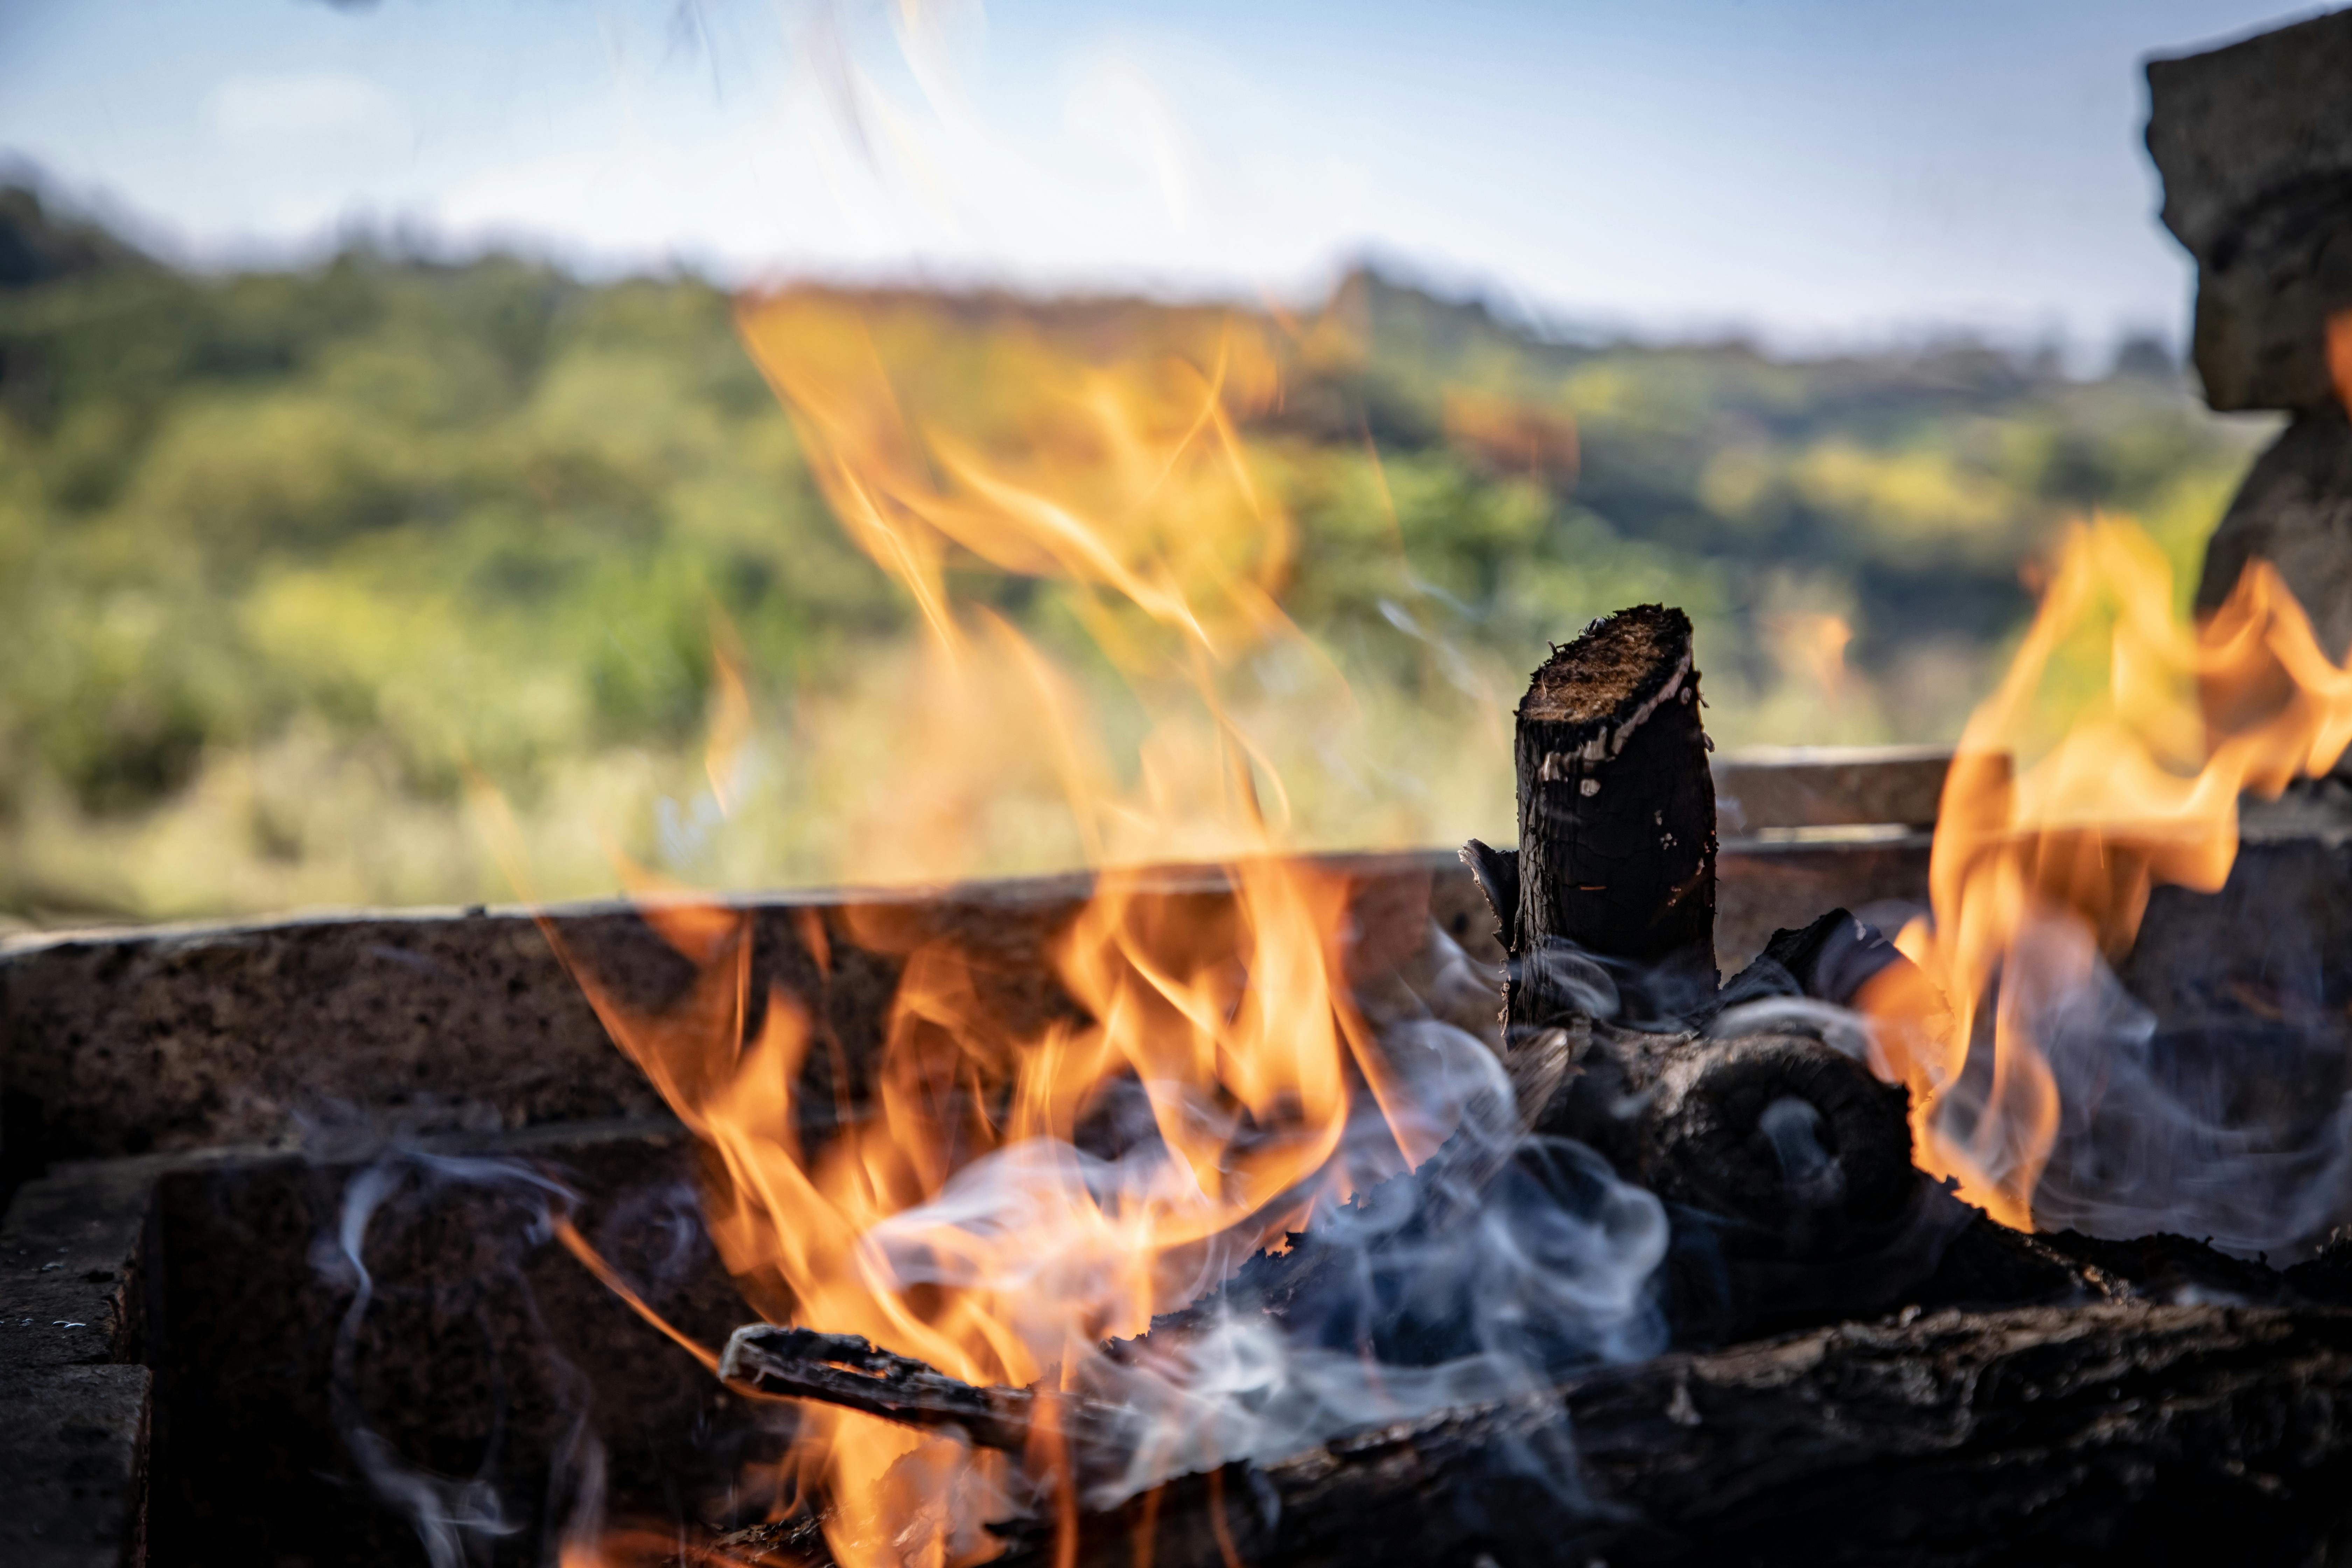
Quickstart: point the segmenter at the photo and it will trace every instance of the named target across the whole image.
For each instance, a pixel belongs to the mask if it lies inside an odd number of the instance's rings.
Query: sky
[[[1311,300],[1356,258],[1549,322],[1664,335],[1741,330],[1789,348],[1856,346],[1957,331],[2095,349],[2133,330],[2184,337],[2192,273],[2158,222],[2140,64],[2314,14],[2239,0],[1651,0],[1639,4],[1223,0],[1177,6],[1033,0],[0,0],[0,154],[171,256],[215,266],[315,256],[357,226],[402,232],[454,251],[514,245],[596,272],[687,265],[735,283],[804,276]]]

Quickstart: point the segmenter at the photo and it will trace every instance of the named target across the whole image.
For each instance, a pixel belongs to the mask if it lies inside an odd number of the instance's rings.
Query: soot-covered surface
[[[754,1411],[644,1321],[546,1234],[544,1216],[568,1211],[587,1237],[682,1331],[717,1343],[744,1311],[708,1247],[689,1184],[691,1151],[681,1133],[640,1128],[502,1145],[450,1142],[323,1163],[284,1158],[171,1173],[158,1187],[152,1358],[157,1390],[151,1531],[153,1560],[176,1564],[408,1564],[428,1560],[418,1517],[472,1520],[468,1548],[502,1563],[538,1563],[568,1520],[582,1519],[601,1467],[609,1515],[728,1523],[731,1485],[747,1461],[780,1447],[781,1405]],[[349,1318],[360,1279],[342,1250],[351,1240],[363,1261],[373,1298],[355,1326]],[[525,1171],[577,1192],[576,1204],[532,1184]]]
[[[423,1557],[415,1521],[366,1481],[350,1431],[362,1426],[414,1468],[457,1479],[425,1489],[436,1508],[498,1508],[497,1560],[539,1562],[550,1531],[572,1515],[586,1468],[572,1429],[583,1407],[605,1457],[612,1519],[649,1518],[714,1530],[758,1512],[761,1500],[729,1492],[743,1459],[779,1447],[778,1410],[757,1411],[727,1393],[531,1226],[565,1201],[509,1177],[484,1180],[461,1162],[503,1151],[578,1190],[581,1226],[707,1343],[716,1344],[744,1313],[708,1253],[685,1186],[693,1153],[679,1134],[640,1127],[623,1133],[556,1127],[386,1157],[362,1134],[316,1133],[310,1155],[205,1160],[163,1175],[146,1296],[154,1307],[146,1344],[101,1342],[58,1376],[138,1377],[155,1370],[152,1532],[158,1562],[414,1563]],[[2148,1057],[2166,1086],[2198,1091],[2231,1115],[2291,1111],[2315,1127],[2343,1088],[2343,1027],[2352,981],[2339,956],[2352,941],[2352,854],[2336,836],[2252,842],[2222,895],[2158,894],[2141,945],[2119,973],[2157,1018]],[[15,1027],[79,984],[95,986],[78,1017],[110,1031],[55,1037],[68,1096],[89,1051],[141,1037],[137,1014],[191,986],[182,1004],[145,1014],[160,1048],[201,1024],[206,986],[289,974],[280,940],[359,958],[374,937],[359,922],[295,933],[247,932],[183,943],[132,938],[61,951],[11,998]],[[1853,849],[1795,846],[1726,858],[1727,914],[1770,929],[1833,905],[1904,898],[1925,868],[1916,845]],[[356,1279],[341,1253],[352,1183],[374,1170],[379,1201],[359,1249],[377,1290],[346,1361],[350,1404],[339,1410],[336,1349]],[[1398,907],[1475,949],[1483,911],[1466,876],[1443,868],[1424,904],[1399,882]],[[368,1014],[348,991],[336,1016],[383,1041],[432,1038],[430,1019]],[[437,1051],[403,1044],[380,1065],[437,1061],[466,1071],[473,1024],[457,1019]],[[275,1060],[291,1094],[305,1054],[289,1033]],[[762,925],[788,961],[792,914],[780,909]],[[384,958],[379,967],[446,988],[459,982]],[[257,991],[212,1026],[224,1041],[263,994]],[[1035,914],[1013,933],[1029,951],[1052,920]],[[100,1127],[119,1114],[101,1095],[84,1101]],[[2257,1336],[2232,1367],[2270,1355]],[[614,914],[612,941],[639,942]],[[520,1036],[499,1062],[529,1059]],[[191,1127],[215,1113],[190,1100]],[[13,1049],[42,1043],[20,1030]]]

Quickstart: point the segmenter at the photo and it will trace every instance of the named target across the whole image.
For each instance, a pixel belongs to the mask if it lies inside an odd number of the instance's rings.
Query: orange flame
[[[2236,856],[2240,794],[2273,797],[2297,774],[2325,773],[2352,741],[2352,677],[2321,652],[2304,613],[2267,563],[2253,562],[2223,606],[2193,632],[2174,617],[2171,570],[2156,545],[2131,525],[2102,520],[2073,530],[2063,542],[2036,616],[2005,679],[1968,723],[1945,784],[1931,858],[1931,917],[1912,921],[1896,942],[1913,965],[1888,970],[1864,992],[1861,1005],[1879,1023],[1880,1073],[1910,1088],[1917,1161],[2005,1223],[2030,1229],[2034,1186],[2050,1155],[2059,1119],[2058,1091],[2027,997],[2087,983],[2093,963],[2128,949],[2155,884],[2218,890]],[[2049,710],[2105,664],[2097,693],[2053,740]]]
[[[1795,612],[1768,618],[1767,626],[1775,651],[1790,673],[1803,679],[1824,698],[1833,701],[1843,693],[1849,673],[1845,657],[1853,637],[1852,626],[1842,617],[1829,613]]]
[[[2326,329],[2326,356],[2332,384],[2339,403],[2352,414],[2352,309],[2333,312],[2327,320]]]
[[[705,772],[714,801],[722,813],[731,813],[740,798],[743,753],[751,735],[752,715],[749,693],[740,671],[741,658],[731,626],[719,616],[715,627],[713,666],[714,703],[705,751]]]
[[[1264,849],[1261,804],[1279,831],[1289,814],[1280,780],[1220,698],[1220,678],[1248,661],[1277,660],[1348,706],[1337,671],[1276,606],[1295,547],[1290,519],[1259,478],[1237,422],[1277,397],[1276,362],[1262,328],[1236,315],[1195,320],[1162,352],[1091,364],[1041,327],[1013,320],[947,352],[985,354],[986,408],[947,407],[937,374],[894,383],[888,367],[939,353],[924,310],[879,298],[858,309],[836,296],[797,290],[746,303],[739,320],[747,348],[793,414],[818,485],[856,544],[908,590],[929,635],[902,694],[902,722],[845,824],[837,874],[862,881],[936,881],[988,865],[987,845],[1011,837],[1051,841],[1046,859],[1091,863],[1229,857]],[[975,588],[997,574],[1036,580],[1085,648],[1056,658],[1013,634]],[[1087,699],[1101,676],[1115,675],[1144,715],[1139,789],[1126,789],[1100,748],[1106,727]],[[1040,800],[1060,800],[1054,822],[1006,823],[1006,813],[1038,814]],[[960,584],[978,604],[953,603]]]
[[[741,910],[661,896],[644,904],[648,921],[696,966],[694,985],[658,1015],[635,1008],[557,944],[611,1035],[715,1156],[706,1210],[715,1245],[751,1306],[770,1320],[859,1334],[975,1384],[1069,1385],[1101,1346],[1197,1296],[1318,1200],[1427,1157],[1444,1132],[1406,1113],[1390,1069],[1345,990],[1346,879],[1282,853],[1281,782],[1223,710],[1216,677],[1241,657],[1310,650],[1276,605],[1292,538],[1237,435],[1236,414],[1273,396],[1272,358],[1249,331],[1228,324],[1197,354],[1082,369],[1040,346],[984,427],[951,434],[914,416],[887,372],[889,316],[791,293],[745,304],[740,325],[755,359],[794,415],[819,484],[858,544],[912,594],[931,637],[907,698],[905,729],[856,825],[881,876],[950,872],[1009,773],[1049,769],[1097,884],[1054,953],[1074,1015],[1022,1028],[994,1002],[986,964],[964,945],[870,910],[843,915],[857,945],[904,959],[868,1102],[817,1148],[803,1146],[803,1069],[821,1045],[837,1098],[850,1091],[845,1053],[807,999],[754,987],[751,924]],[[993,1554],[982,1521],[1014,1511],[1008,1458],[847,1411],[803,1410],[782,1497],[824,1500],[830,1548],[842,1563],[960,1563]],[[1157,705],[1129,785],[1106,760],[1078,679],[986,608],[959,605],[955,587],[981,566],[1059,584],[1097,649]],[[1138,1094],[1170,1158],[1111,1183],[1083,1168],[1074,1140],[1116,1086]],[[1209,855],[1226,863],[1231,900],[1169,895],[1119,864]],[[739,675],[722,661],[709,773],[720,804],[750,709]],[[1394,1129],[1386,1158],[1339,1168],[1343,1133],[1367,1099]],[[1066,1468],[1048,1430],[1023,1459],[1032,1477]],[[813,918],[801,938],[820,973],[831,963],[831,935]],[[984,1224],[971,1219],[981,1176],[995,1182]],[[1067,1531],[1076,1507],[1066,1484],[1054,1502]]]
[[[1581,461],[1579,428],[1569,415],[1463,387],[1448,387],[1444,394],[1441,410],[1443,429],[1450,443],[1496,471],[1563,486],[1575,480]]]

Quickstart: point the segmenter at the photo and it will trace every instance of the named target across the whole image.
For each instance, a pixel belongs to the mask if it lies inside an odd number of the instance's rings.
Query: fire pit
[[[1214,671],[1296,634],[1276,608],[1284,531],[1257,510],[1213,374],[1172,372],[1093,404],[1109,479],[1143,478],[1137,541],[1094,534],[1055,496],[919,440],[864,355],[806,354],[787,299],[746,307],[746,342],[800,417],[814,479],[933,629],[909,734],[951,760],[1040,715],[1094,874],[916,892],[435,914],[41,939],[0,959],[8,1209],[0,1241],[0,1539],[12,1563],[322,1563],[1287,1564],[2332,1561],[2352,1548],[2352,816],[2329,772],[2352,737],[2352,684],[2330,614],[2315,635],[2282,569],[2315,581],[2296,456],[2336,438],[2311,355],[2348,333],[2307,138],[2261,122],[2261,189],[2167,207],[2215,291],[2200,349],[2244,401],[2286,387],[2299,420],[2210,565],[2200,630],[2175,628],[2161,557],[2115,524],[2070,534],[2014,668],[1951,753],[1711,763],[1691,624],[1678,609],[1637,605],[1550,648],[1516,709],[1517,847],[1348,857],[1286,854],[1261,791],[1272,771],[1223,707]],[[999,620],[959,615],[947,572],[966,556],[1080,585],[1111,662],[1196,700],[1206,721],[1154,730],[1131,793],[1089,753],[1068,684]],[[2108,708],[2053,742],[2032,730],[2030,692],[2109,595]],[[2166,125],[2226,109],[2281,45],[2263,41],[2156,72]],[[951,822],[985,780],[910,765],[908,841]],[[1163,849],[1213,826],[1219,865],[1152,868],[1113,850],[1136,823]],[[2196,134],[2151,137],[2192,184]],[[1234,536],[1192,550],[1202,513],[1220,509]],[[2271,285],[2295,321],[2252,332]]]
[[[510,910],[45,940],[5,962],[12,1157],[54,1164],[14,1194],[5,1239],[6,1380],[29,1418],[12,1426],[7,1531],[12,1562],[417,1562],[420,1516],[370,1482],[364,1452],[415,1475],[423,1515],[447,1521],[440,1560],[538,1561],[557,1545],[583,1489],[602,1486],[612,1518],[673,1518],[688,1544],[758,1526],[769,1500],[730,1495],[740,1474],[784,1451],[790,1408],[733,1393],[576,1262],[553,1234],[560,1217],[680,1332],[716,1347],[743,1315],[693,1202],[697,1146],[621,1058],[528,918]],[[1212,1482],[1197,1476],[1158,1492],[1155,1561],[1221,1561],[1216,1519],[1244,1562],[1363,1553],[1367,1529],[1405,1555],[1444,1555],[1510,1519],[1591,1557],[1646,1561],[1778,1520],[1795,1554],[1823,1555],[1822,1521],[1859,1544],[1929,1528],[1898,1475],[1929,1476],[1982,1509],[2049,1502],[2060,1520],[2110,1517],[2081,1498],[2146,1499],[2155,1476],[2188,1509],[2216,1500],[2181,1484],[2185,1466],[2281,1531],[2309,1538],[2338,1468],[2336,1320],[2288,1306],[2277,1277],[2183,1242],[2111,1247],[2060,1238],[2039,1260],[2095,1294],[2072,1309],[1885,1314],[1742,1348],[1681,1352],[1578,1379],[1567,1399],[1433,1415]],[[2352,978],[2318,960],[2352,938],[2352,859],[2323,786],[2249,818],[2247,847],[2220,895],[2158,889],[2124,979],[2167,1019],[2262,1037],[2258,1005],[2305,994],[2340,1009]],[[1822,906],[1925,900],[1926,847],[1906,823],[1941,781],[1932,760],[1810,757],[1718,769],[1719,791],[1774,837],[1729,838],[1718,858],[1720,948],[1736,963]],[[834,935],[828,1015],[852,1064],[873,1060],[901,960],[845,940],[877,917],[986,947],[1008,1008],[1055,1010],[1043,948],[1081,907],[1083,882],[1059,879],[892,900],[848,898],[745,905],[766,965],[802,982],[809,922]],[[1473,879],[1448,856],[1334,861],[1392,978],[1430,989],[1430,927],[1477,953],[1494,921]],[[633,909],[563,910],[559,931],[613,984],[653,1005],[677,995],[691,973]],[[1493,1458],[1570,1442],[1580,1488],[1564,1499]],[[2158,1558],[2187,1552],[2193,1518],[2132,1510]],[[1087,1552],[1127,1552],[1138,1503],[1087,1524]],[[1223,898],[1216,872],[1166,871],[1152,883],[1169,900]],[[2338,1268],[2327,1257],[2290,1272],[2294,1298],[2336,1300]],[[2163,1465],[2122,1415],[2163,1411],[2176,1447]],[[2011,1462],[2019,1443],[2057,1452],[2079,1445],[2038,1479]],[[2303,1063],[2312,1087],[2340,1094],[2341,1058]],[[2303,946],[2241,940],[2293,914]],[[816,1550],[806,1527],[769,1531],[769,1548]],[[356,1233],[373,1296],[354,1323]],[[562,1193],[486,1172],[539,1171]]]
[[[573,1410],[593,1409],[614,1499],[720,1519],[739,1464],[778,1441],[769,1426],[545,1237],[554,1194],[467,1189],[464,1162],[515,1158],[562,1174],[574,1223],[677,1323],[720,1343],[742,1310],[700,1234],[692,1142],[611,1043],[528,915],[476,910],[48,939],[16,947],[2,962],[11,1193],[0,1257],[0,1373],[29,1418],[12,1426],[4,1537],[14,1562],[225,1561],[414,1562],[414,1519],[383,1503],[347,1449],[335,1405],[336,1342],[355,1280],[335,1259],[354,1176],[383,1172],[367,1260],[376,1289],[347,1373],[383,1436],[448,1476],[493,1475],[517,1560],[536,1560],[566,1500],[542,1484]],[[1924,890],[1924,836],[1909,829],[1931,810],[1940,765],[1901,755],[1819,757],[1724,773],[1779,840],[1735,842],[1723,858],[1726,944],[1753,950],[1774,926],[1825,901],[1914,899]],[[789,967],[810,919],[834,933],[831,1016],[852,1060],[871,1060],[902,961],[845,940],[878,913],[995,952],[1009,1007],[1050,1010],[1044,944],[1080,907],[1084,879],[1054,879],[915,899],[843,898],[747,904],[764,961]],[[1496,964],[1480,894],[1451,855],[1335,861],[1389,946],[1418,957],[1424,919]],[[612,983],[657,1003],[685,984],[687,968],[632,908],[561,910],[555,923]],[[1169,870],[1153,881],[1171,900],[1221,897],[1218,872]],[[1860,843],[1808,843],[1805,835],[1856,810],[1880,819]],[[591,1393],[550,1372],[551,1350]]]

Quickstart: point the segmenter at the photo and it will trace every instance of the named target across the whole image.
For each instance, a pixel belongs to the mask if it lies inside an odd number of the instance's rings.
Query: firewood
[[[1718,992],[1712,943],[1714,816],[1686,617],[1650,605],[1600,621],[1538,669],[1519,717],[1520,849],[1465,848],[1507,954],[1506,1059],[1526,1137],[1514,1152],[1457,1142],[1384,1191],[1411,1237],[1442,1231],[1509,1166],[1529,1173],[1573,1140],[1667,1204],[1674,1237],[1658,1281],[1678,1349],[1642,1363],[1599,1368],[1544,1360],[1549,1392],[1348,1435],[1281,1461],[1181,1477],[1114,1509],[997,1521],[1009,1564],[1468,1563],[1929,1563],[1958,1565],[2097,1560],[2301,1560],[2352,1541],[2352,1242],[2293,1279],[2178,1237],[2116,1244],[2069,1234],[2027,1237],[1992,1223],[1913,1167],[1906,1094],[1776,996],[1840,1004],[1901,955],[1841,910],[1773,939],[1756,963]],[[1133,1433],[1113,1411],[1066,1394],[971,1387],[856,1340],[756,1328],[737,1335],[748,1386],[831,1402],[1023,1453],[1040,1421],[1068,1434],[1078,1476],[1110,1474]],[[1253,1260],[1212,1300],[1154,1322],[1153,1342],[1240,1310],[1326,1327],[1362,1287],[1360,1250],[1308,1232]],[[1458,1353],[1446,1321],[1367,1322],[1366,1354],[1425,1365]],[[824,1560],[806,1517],[730,1538],[722,1551],[746,1562]]]
[[[1464,1411],[1348,1437],[1262,1469],[1235,1466],[1081,1522],[1076,1562],[1207,1568],[1234,1561],[1290,1564],[1496,1563],[1931,1563],[2299,1562],[2345,1528],[2344,1487],[2352,1480],[2352,1313],[2321,1310],[2135,1306],[1936,1317],[1831,1328],[1728,1352],[1664,1357],[1583,1377],[1549,1395]],[[1048,1527],[1038,1527],[1006,1563],[1041,1561],[1057,1549]]]
[[[1035,1390],[977,1386],[942,1374],[925,1363],[880,1349],[861,1336],[753,1323],[732,1333],[719,1368],[721,1380],[740,1392],[771,1397],[811,1399],[911,1426],[960,1431],[977,1446],[1020,1452],[1028,1443],[1043,1399],[1054,1401],[1064,1416],[1063,1429],[1110,1413]]]
[[[1538,1028],[1588,1010],[1572,975],[1553,962],[1560,950],[1622,961],[1654,973],[1685,975],[1711,994],[1716,985],[1714,939],[1716,818],[1688,617],[1679,610],[1644,605],[1598,620],[1537,669],[1518,710],[1516,745],[1519,844],[1516,852],[1497,851],[1474,840],[1464,854],[1494,905],[1511,966],[1506,1010],[1513,1028]]]
[[[1675,1354],[1589,1373],[1546,1393],[1352,1434],[1264,1468],[1234,1463],[1077,1520],[1075,1542],[1056,1541],[1053,1512],[992,1526],[1008,1540],[1007,1567],[1058,1560],[1098,1567],[1218,1568],[1235,1561],[1305,1567],[1440,1563],[1784,1564],[1921,1563],[1947,1565],[2084,1563],[2301,1562],[2342,1539],[2352,1473],[2352,1311],[2317,1307],[2134,1304],[1975,1314],[1949,1311],[1838,1325],[1720,1352]],[[730,1537],[719,1551],[741,1562],[824,1561],[806,1520]]]
[[[1585,1028],[1558,1031],[1524,1047],[1523,1059],[1559,1057],[1559,1085],[1531,1115],[1532,1132],[1575,1138],[1601,1152],[1622,1176],[1667,1200],[1773,1232],[1791,1255],[1818,1256],[1845,1249],[1855,1237],[1894,1220],[1917,1186],[1904,1091],[1877,1080],[1849,1057],[1818,1038],[1780,1034],[1717,1039]]]
[[[1713,942],[1716,817],[1689,620],[1680,610],[1644,605],[1598,620],[1537,669],[1518,710],[1516,752],[1520,845],[1514,853],[1471,841],[1462,856],[1493,906],[1508,959],[1505,1060],[1528,1131],[1574,1138],[1604,1152],[1622,1175],[1675,1203],[1773,1239],[1763,1250],[1811,1257],[1877,1249],[1919,1197],[1902,1090],[1877,1083],[1864,1064],[1823,1041],[1781,1033],[1748,1039],[1710,1039],[1700,1027],[1727,1002],[1789,991],[1819,995],[1824,978],[1844,986],[1895,955],[1839,910],[1802,931],[1779,933],[1762,959],[1718,996]]]

